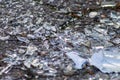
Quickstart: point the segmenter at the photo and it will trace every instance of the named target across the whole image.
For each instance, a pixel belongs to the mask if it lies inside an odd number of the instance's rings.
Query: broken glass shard
[[[30,41],[25,37],[18,37],[17,35],[17,39],[22,42],[29,43]]]
[[[9,36],[4,36],[6,37],[0,36],[0,40],[5,41],[3,40],[7,40],[11,37]]]
[[[72,58],[72,60],[75,64],[75,68],[80,69],[82,69],[84,64],[87,62],[87,59],[81,58],[83,57],[78,56],[78,53],[76,52],[71,51],[73,52],[67,52],[66,54],[71,60]]]
[[[101,7],[115,7],[116,5],[117,4],[113,1],[104,1],[101,3]]]
[[[90,63],[91,64],[95,66],[99,69],[104,73],[119,72],[120,72],[120,50],[117,48],[110,48],[106,49],[102,49],[97,52],[95,52],[91,58]]]
[[[25,54],[28,55],[33,55],[34,53],[37,49],[38,48],[34,45],[30,43],[28,47],[27,46],[27,50]]]

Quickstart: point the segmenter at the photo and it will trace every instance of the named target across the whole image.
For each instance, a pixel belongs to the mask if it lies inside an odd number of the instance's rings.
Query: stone
[[[96,12],[90,12],[89,15],[90,18],[93,18],[99,14]]]

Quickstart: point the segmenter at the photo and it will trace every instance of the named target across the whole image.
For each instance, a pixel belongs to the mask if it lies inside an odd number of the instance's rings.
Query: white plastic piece
[[[112,49],[104,50],[103,49],[93,54],[92,58],[91,56],[90,64],[95,66],[99,69],[104,73],[119,72],[120,72],[120,51],[118,49],[114,49],[110,48]]]
[[[66,55],[71,59],[72,59],[75,64],[75,68],[80,69],[84,68],[83,67],[83,64],[88,61],[86,60],[88,59],[81,58],[83,57],[78,56],[78,54],[79,53],[75,52],[71,51],[73,52],[67,52]]]

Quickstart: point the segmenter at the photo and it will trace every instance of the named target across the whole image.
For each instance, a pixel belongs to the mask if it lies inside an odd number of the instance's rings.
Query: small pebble
[[[104,14],[99,15],[102,17],[100,18],[106,18],[106,15]]]
[[[19,48],[18,53],[22,54],[26,52],[25,51],[24,49],[20,49]]]
[[[89,15],[90,18],[95,18],[93,17],[97,16],[98,13],[96,12],[90,12]]]

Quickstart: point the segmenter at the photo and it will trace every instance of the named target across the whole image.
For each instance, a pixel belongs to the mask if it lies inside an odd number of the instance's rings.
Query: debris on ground
[[[116,66],[119,66],[120,34],[120,0],[110,0],[112,1],[104,0],[97,0],[93,1],[89,0],[0,0],[0,80],[86,80],[92,80],[96,79],[99,80],[103,79],[110,80],[116,80],[120,79],[119,73],[115,73],[120,71]],[[99,64],[96,63],[99,62]],[[90,63],[89,61],[90,58]]]

